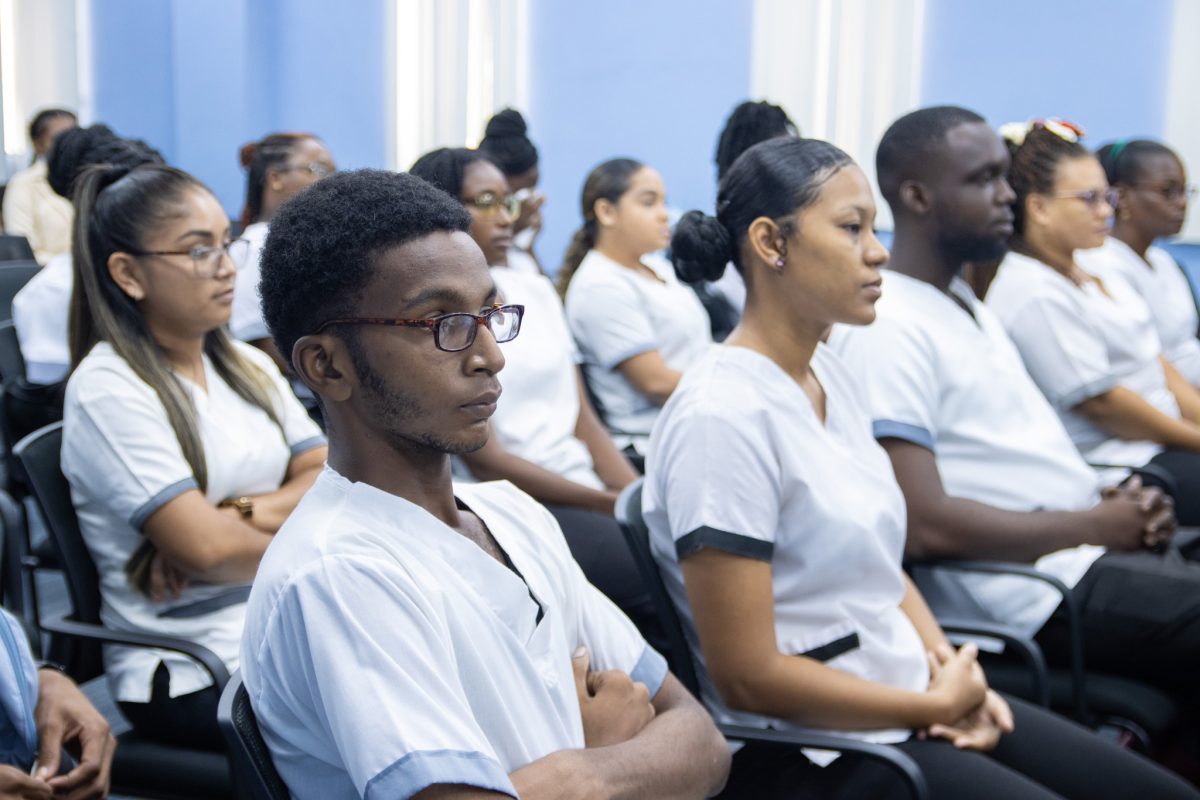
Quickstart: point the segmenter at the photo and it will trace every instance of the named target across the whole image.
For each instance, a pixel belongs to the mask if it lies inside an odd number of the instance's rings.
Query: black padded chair
[[[20,349],[19,342],[14,322],[10,320],[0,321],[0,380],[25,376],[25,363]]]
[[[0,234],[0,262],[23,261],[35,261],[35,255],[26,237],[20,235]]]
[[[225,687],[218,706],[218,723],[227,742],[237,800],[287,800],[290,796],[288,789],[276,770],[260,730],[246,690],[239,673],[235,673]]]
[[[12,301],[17,293],[42,267],[34,260],[20,260],[18,261],[0,261],[0,320],[8,320],[12,318]]]
[[[51,540],[66,576],[71,612],[40,621],[44,630],[70,640],[73,645],[67,655],[68,672],[80,684],[103,674],[102,643],[170,650],[190,657],[209,673],[219,690],[230,680],[227,669],[218,657],[202,645],[174,637],[148,633],[120,631],[107,628],[100,620],[101,602],[98,573],[80,531],[67,482],[59,466],[63,423],[54,423],[24,437],[13,449],[31,492],[44,517]],[[155,742],[132,731],[121,734],[112,773],[113,793],[168,800],[189,800],[230,796],[232,787],[226,754],[181,748]]]
[[[1045,686],[1032,698],[1029,681],[1012,659],[986,653],[982,657],[990,683],[998,689],[1028,699],[1036,699],[1090,727],[1112,734],[1118,743],[1152,756],[1155,742],[1167,737],[1181,715],[1179,704],[1168,694],[1141,681],[1086,669],[1081,616],[1075,597],[1060,580],[1031,566],[1004,562],[952,560],[935,560],[907,563],[907,569],[936,616],[942,621],[948,616],[954,619],[976,619],[998,625],[994,617],[974,600],[957,579],[962,574],[1008,575],[1040,583],[1054,590],[1059,596],[1067,614],[1070,634],[1069,664],[1064,668],[1052,668],[1047,671]]]
[[[692,655],[684,634],[681,621],[667,591],[650,549],[649,532],[642,515],[641,497],[643,480],[639,479],[623,490],[616,503],[616,515],[669,642],[669,650],[665,655],[672,672],[693,695],[700,697],[699,684]],[[908,755],[893,747],[833,735],[765,729],[718,723],[718,728],[727,739],[743,742],[749,745],[784,745],[854,754],[883,764],[896,772],[914,798],[921,800],[930,796],[926,780],[917,765]]]

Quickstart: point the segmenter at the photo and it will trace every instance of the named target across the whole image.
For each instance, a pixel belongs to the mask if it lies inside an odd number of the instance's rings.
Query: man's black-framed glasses
[[[315,330],[316,334],[333,325],[379,325],[428,329],[433,333],[435,347],[445,352],[457,352],[468,349],[474,343],[478,327],[486,325],[497,343],[504,343],[515,339],[519,332],[525,309],[523,305],[509,304],[505,305],[497,304],[486,312],[478,315],[460,312],[446,314],[426,319],[356,318],[335,319],[324,322]]]

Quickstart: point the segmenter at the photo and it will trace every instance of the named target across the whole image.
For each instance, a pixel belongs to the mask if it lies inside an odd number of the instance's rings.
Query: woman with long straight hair
[[[171,634],[206,645],[232,669],[236,668],[247,595],[263,551],[325,462],[324,440],[270,360],[256,349],[232,340],[225,329],[233,299],[234,267],[229,258],[229,220],[212,193],[188,173],[158,164],[130,168],[101,165],[87,168],[75,182],[74,280],[70,320],[72,371],[66,389],[62,460],[83,535],[99,571],[105,623],[117,629]],[[104,654],[112,693],[133,726],[148,737],[185,746],[221,748],[214,715],[218,694],[206,672],[183,655],[110,646]]]

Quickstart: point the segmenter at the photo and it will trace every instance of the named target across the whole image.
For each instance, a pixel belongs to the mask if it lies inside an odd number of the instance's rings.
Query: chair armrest
[[[1082,615],[1077,600],[1071,591],[1061,580],[1029,565],[1007,562],[932,559],[923,561],[911,562],[910,567],[939,569],[971,573],[1016,576],[1039,582],[1055,590],[1059,595],[1067,616],[1069,644],[1069,666],[1072,679],[1074,707],[1074,715],[1078,721],[1085,722],[1088,718]]]
[[[949,634],[955,633],[968,637],[984,637],[997,639],[1003,642],[1006,648],[1016,652],[1029,670],[1031,676],[1034,701],[1048,709],[1050,705],[1050,693],[1048,669],[1043,652],[1038,644],[1032,639],[1022,635],[1009,626],[997,623],[951,618],[939,618],[938,622],[944,631]]]
[[[785,731],[736,725],[718,724],[718,729],[726,738],[750,742],[779,744],[856,754],[879,762],[899,773],[914,800],[928,800],[930,793],[927,783],[918,765],[907,754],[892,746],[874,743],[852,738],[804,731]]]
[[[117,631],[98,624],[81,622],[69,619],[64,614],[42,622],[42,628],[53,633],[107,643],[146,648],[163,649],[183,654],[195,660],[211,677],[218,691],[222,691],[229,679],[229,673],[224,663],[207,647],[185,639],[165,635],[139,632]]]

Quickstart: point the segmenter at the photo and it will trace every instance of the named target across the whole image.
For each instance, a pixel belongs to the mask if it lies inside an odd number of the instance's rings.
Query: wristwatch
[[[233,507],[237,509],[240,514],[244,519],[248,519],[252,517],[254,505],[253,501],[250,497],[244,496],[234,498],[228,498],[220,502],[218,507]]]

